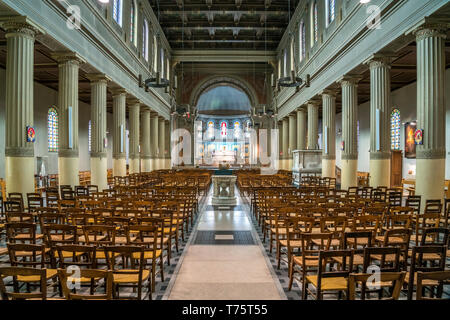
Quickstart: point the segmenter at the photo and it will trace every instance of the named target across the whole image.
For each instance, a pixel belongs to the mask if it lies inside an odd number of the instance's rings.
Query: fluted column
[[[290,118],[286,117],[282,120],[283,122],[283,142],[282,140],[283,148],[283,169],[288,171],[289,167],[289,119]]]
[[[39,30],[22,19],[16,19],[1,23],[2,28],[6,30],[7,48],[6,71],[6,147],[5,153],[6,159],[6,184],[7,192],[18,192],[24,195],[35,192],[34,179],[34,144],[31,142],[27,142],[27,126],[34,127],[33,117],[34,97],[33,89],[34,45],[35,37]]]
[[[282,170],[283,168],[283,161],[284,157],[283,146],[283,123],[280,119],[280,121],[277,121],[277,128],[279,136],[278,143],[279,153],[278,151],[279,165],[279,169]]]
[[[296,114],[290,114],[289,117],[289,153],[288,166],[288,170],[292,170],[292,164],[293,154],[292,152],[297,149],[297,127]]]
[[[165,155],[165,120],[162,116],[159,119],[159,123],[158,130],[159,128],[158,137],[158,169],[165,169],[164,161]]]
[[[358,103],[357,98],[357,83],[362,79],[357,76],[345,76],[340,82],[342,89],[342,140],[344,143],[344,149],[341,154],[341,173],[341,189],[346,190],[350,187],[357,186],[357,162],[358,157],[357,134],[357,121],[358,117],[357,112]]]
[[[53,55],[53,58],[58,61],[59,69],[59,89],[58,93],[59,115],[59,156],[58,160],[59,170],[59,185],[69,185],[73,187],[79,184],[79,124],[78,117],[79,113],[78,108],[79,100],[78,91],[79,71],[80,63],[84,63],[76,53],[57,53]]]
[[[157,170],[159,169],[158,164],[159,166],[158,157],[158,148],[159,138],[158,140],[159,134],[159,118],[157,114],[156,113],[152,113],[151,118],[151,169],[153,170]]]
[[[427,199],[444,199],[445,169],[446,145],[445,126],[445,70],[446,66],[445,61],[445,50],[446,28],[439,25],[421,27],[415,32],[417,45],[417,129],[423,129],[423,145],[417,145],[416,154],[416,194],[422,196],[423,207]]]
[[[322,142],[322,148],[323,152],[322,159],[322,177],[326,177],[335,178],[336,158],[336,97],[336,92],[329,90],[324,90],[322,93],[323,110],[322,121]]]
[[[151,141],[150,143],[151,135],[151,111],[147,108],[143,108],[141,115],[141,128],[142,132],[141,141],[141,172],[151,172]]]
[[[140,156],[139,152],[140,132],[140,108],[141,104],[139,100],[130,100],[129,103],[129,173],[131,174],[140,172]]]
[[[307,149],[310,150],[317,150],[318,148],[318,124],[319,102],[314,100],[310,100],[307,104],[308,116],[308,124],[307,145]]]
[[[301,108],[297,110],[297,149],[300,150],[306,150],[306,146],[307,146],[306,142],[307,138],[307,118],[306,111],[303,109],[305,108]]]
[[[107,179],[107,152],[105,144],[107,125],[107,82],[111,80],[103,74],[93,74],[88,76],[88,78],[91,82],[91,151],[90,155],[91,171],[91,184],[98,186],[99,190],[103,190],[108,188]]]
[[[391,58],[386,56],[376,56],[368,62],[370,69],[371,100],[370,103],[370,186],[375,188],[381,186],[390,187],[391,164],[390,127],[391,95],[390,62]]]
[[[127,176],[126,163],[126,139],[127,141],[126,132],[126,98],[127,92],[123,89],[113,90],[113,117],[114,121],[113,132],[113,176]]]

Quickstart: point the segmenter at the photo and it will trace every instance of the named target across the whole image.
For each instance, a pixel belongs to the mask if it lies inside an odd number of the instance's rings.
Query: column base
[[[421,205],[422,203],[422,212],[425,207],[426,200],[433,199],[444,199],[445,171],[445,159],[416,159],[416,190],[415,195],[422,195]]]
[[[165,159],[165,169],[171,169],[171,160],[172,159],[169,158]]]
[[[35,193],[34,170],[35,165],[34,161],[34,157],[8,157],[7,155],[6,160],[5,172],[6,174],[6,185],[7,193],[17,192],[22,194],[25,197],[27,193]]]
[[[139,158],[134,158],[136,159],[129,159],[129,173],[132,174],[136,173],[140,173],[140,166],[139,162],[140,162]]]
[[[101,158],[91,158],[91,184],[93,185],[97,185],[99,191],[104,191],[102,190],[108,189],[107,176],[107,159],[108,158],[105,157]]]
[[[357,187],[357,166],[358,160],[346,160],[342,159],[341,162],[342,167],[341,174],[341,189],[344,190],[348,190],[349,187]]]
[[[116,176],[123,177],[127,175],[126,166],[126,159],[113,159],[113,176]]]
[[[144,172],[151,172],[151,159],[141,159],[141,171]]]
[[[370,181],[369,183],[370,187],[376,188],[380,186],[385,186],[389,188],[390,187],[391,163],[391,159],[379,159],[375,160],[370,160]]]
[[[69,185],[73,188],[79,184],[79,158],[60,157],[58,158],[59,174],[59,185]]]
[[[337,177],[336,176],[335,174],[336,170],[336,160],[326,159],[322,159],[322,177],[333,178]]]

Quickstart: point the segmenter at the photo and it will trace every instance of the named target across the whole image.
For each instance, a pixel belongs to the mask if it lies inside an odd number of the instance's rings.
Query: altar
[[[237,198],[235,194],[235,188],[237,177],[233,175],[225,175],[222,174],[218,175],[212,175],[213,189],[212,205],[219,205],[232,206],[237,204]]]

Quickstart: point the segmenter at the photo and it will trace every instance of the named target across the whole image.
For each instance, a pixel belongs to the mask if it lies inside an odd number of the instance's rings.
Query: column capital
[[[342,77],[336,82],[339,84],[343,87],[345,86],[356,85],[361,81],[363,77],[360,75],[346,75]]]
[[[320,93],[322,96],[327,95],[334,97],[336,97],[337,93],[337,91],[332,89],[325,89]]]
[[[92,83],[101,82],[106,83],[110,81],[111,81],[111,77],[110,79],[107,75],[101,73],[98,73],[94,74],[87,74],[86,76]]]
[[[151,109],[148,107],[144,105],[141,105],[141,113],[149,113],[151,116]]]
[[[116,89],[112,89],[111,92],[113,96],[113,98],[121,96],[126,96],[128,92],[126,92],[128,91],[122,88],[118,88]]]
[[[416,37],[416,41],[419,41],[429,37],[440,37],[444,39],[446,39],[446,31],[449,29],[450,25],[449,23],[443,23],[445,22],[441,23],[426,23],[419,27],[414,30],[413,33]]]
[[[45,34],[45,30],[33,22],[25,16],[10,16],[8,17],[0,17],[0,27],[6,31],[6,39],[8,36],[8,34],[21,34],[30,37],[34,39],[36,35]]]
[[[381,67],[391,67],[391,63],[392,61],[396,56],[396,55],[392,53],[380,54],[382,53],[378,54],[375,54],[368,58],[364,63],[364,64],[368,65],[370,69]]]
[[[308,105],[318,106],[320,105],[320,101],[313,99],[307,101],[307,105],[310,106]]]
[[[128,100],[128,104],[129,106],[133,106],[137,105],[142,106],[142,102],[138,99],[134,98],[132,98]]]
[[[299,107],[295,110],[298,112],[306,112],[305,107],[306,106],[302,106],[300,107]]]
[[[56,60],[59,64],[63,64],[68,62],[75,63],[79,65],[86,63],[86,62],[81,56],[74,52],[54,52],[51,56],[52,59]]]

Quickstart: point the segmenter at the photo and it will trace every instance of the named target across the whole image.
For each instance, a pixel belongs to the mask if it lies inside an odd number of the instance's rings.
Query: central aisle
[[[238,195],[238,205],[234,207],[227,207],[211,206],[211,192],[202,207],[198,222],[175,272],[175,276],[168,288],[165,299],[176,300],[273,300],[287,299],[270,263],[249,219],[249,208]]]

